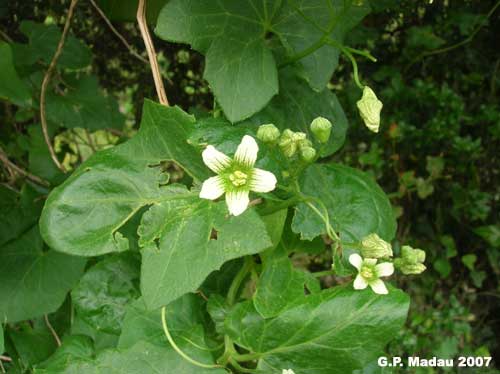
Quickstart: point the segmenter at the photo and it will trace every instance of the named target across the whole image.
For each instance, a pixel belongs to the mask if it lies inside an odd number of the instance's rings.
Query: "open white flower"
[[[349,262],[358,270],[358,274],[355,279],[354,284],[354,288],[358,290],[364,289],[369,285],[376,294],[387,294],[388,292],[387,288],[384,283],[380,278],[392,275],[394,272],[394,268],[393,264],[388,262],[377,264],[377,259],[368,258],[364,259],[358,254],[353,254],[349,256]]]
[[[214,147],[210,145],[203,151],[202,155],[204,163],[213,171],[219,175],[207,179],[203,184],[200,193],[200,198],[214,200],[226,193],[226,202],[230,213],[236,216],[241,214],[247,209],[249,202],[249,191],[266,193],[275,189],[277,181],[273,173],[261,169],[253,168],[257,158],[258,146],[254,138],[245,134],[237,149],[233,159],[218,150]]]
[[[291,369],[283,369],[282,374],[295,374],[295,372]]]

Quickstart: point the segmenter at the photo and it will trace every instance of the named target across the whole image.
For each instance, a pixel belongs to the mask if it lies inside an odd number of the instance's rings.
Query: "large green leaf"
[[[331,223],[336,231],[340,233],[341,241],[349,243],[358,241],[370,233],[376,233],[382,238],[388,241],[393,240],[396,229],[396,223],[390,203],[386,195],[371,177],[359,170],[338,164],[325,164],[321,165],[313,165],[307,169],[300,181],[302,192],[307,195],[321,199],[327,208]],[[292,225],[294,231],[301,234],[301,238],[311,240],[321,234],[325,233],[325,224],[314,211],[302,202],[297,206]],[[317,203],[313,203],[317,208],[321,210]]]
[[[286,250],[281,245],[268,256],[267,256],[264,262],[263,270],[258,282],[256,291],[253,297],[254,306],[261,316],[268,318],[277,316],[296,300],[304,297],[305,293],[304,286],[306,282],[306,274],[294,268]]]
[[[55,52],[61,36],[61,30],[55,25],[47,25],[30,21],[22,21],[20,29],[29,39],[28,50],[33,59],[41,59],[48,64],[52,59]],[[91,62],[91,53],[89,48],[81,41],[70,35],[66,39],[64,47],[57,63],[58,67],[73,69],[80,69],[88,66]]]
[[[25,184],[20,193],[18,193],[0,184],[0,246],[18,237],[36,223],[42,208],[43,202],[38,192],[28,184]]]
[[[66,364],[63,368],[59,365],[35,370],[35,374],[126,374],[149,373],[159,373],[206,374],[226,374],[225,369],[203,369],[188,362],[172,349],[164,347],[159,347],[148,342],[140,341],[131,348],[126,350],[107,350],[103,352],[94,360],[86,359],[68,359]],[[208,359],[209,353],[202,357],[191,357],[203,362],[203,358]]]
[[[220,1],[200,0],[173,0],[163,8],[158,18],[156,34],[165,40],[190,44],[206,56],[205,76],[212,88],[228,119],[234,122],[241,121],[261,109],[278,91],[277,67],[270,48],[275,48],[280,57],[284,50],[275,42],[278,38],[283,45],[286,53],[285,59],[304,54],[303,58],[297,60],[297,65],[311,87],[318,91],[323,91],[338,63],[339,49],[324,42],[328,39],[341,43],[346,33],[368,13],[369,9],[368,5],[361,1],[327,0],[308,0],[275,2],[246,0],[224,0]]]
[[[230,0],[215,1],[199,0],[172,0],[160,12],[155,32],[158,36],[166,40],[191,44],[195,48],[206,55],[205,77],[208,81],[227,118],[232,122],[237,122],[250,116],[262,108],[278,91],[277,67],[272,54],[266,44],[265,35],[276,9],[265,1],[254,2],[246,0],[237,2]]]
[[[312,50],[310,54],[300,59],[297,63],[301,70],[304,77],[315,90],[322,91],[331,77],[338,64],[340,50],[324,41],[331,39],[341,44],[346,34],[368,14],[370,7],[366,1],[342,0],[288,0],[276,18],[273,23],[273,29],[277,34],[285,47],[289,55],[294,56],[308,50],[312,47],[317,49]]]
[[[48,360],[43,369],[34,372],[38,374],[100,374],[104,373],[119,374],[153,373],[212,374],[226,374],[224,369],[205,369],[192,365],[183,358],[170,346],[164,334],[161,322],[161,315],[159,310],[151,311],[146,310],[143,301],[140,299],[129,306],[125,319],[118,349],[105,350],[94,359],[84,354],[90,349],[72,348],[72,355],[67,348],[64,356],[65,360],[59,359]],[[167,318],[171,335],[180,349],[192,358],[200,362],[208,364],[215,364],[205,340],[203,326],[202,300],[199,296],[191,294],[184,296],[167,307]]]
[[[186,142],[195,119],[176,107],[166,107],[146,100],[143,110],[143,117],[140,130],[134,138],[124,144],[96,153],[77,169],[63,184],[52,191],[43,210],[40,224],[42,236],[51,247],[59,251],[86,256],[91,256],[128,249],[128,240],[118,231],[126,222],[144,206],[178,197],[174,190],[162,188],[159,183],[161,172],[160,167],[151,167],[163,160],[173,160],[195,179],[202,180],[208,176],[208,170],[203,164],[197,151]]]
[[[0,300],[0,320],[14,322],[32,318],[53,312],[59,308],[63,302],[68,291],[73,288],[83,272],[86,260],[82,258],[75,257],[56,252],[52,250],[47,251],[43,250],[43,243],[36,226],[19,238],[12,241],[0,248]]]
[[[94,353],[94,349],[91,338],[80,335],[72,335],[65,337],[60,347],[50,358],[35,367],[35,373],[45,373],[44,369],[49,368],[49,373],[63,373],[70,362],[79,360],[83,361],[87,360],[91,360]]]
[[[273,123],[282,130],[289,128],[296,131],[301,131],[308,134],[310,139],[314,142],[317,149],[320,149],[320,155],[325,156],[330,155],[336,151],[344,144],[347,127],[347,119],[341,106],[335,94],[326,88],[319,92],[313,91],[305,81],[297,76],[293,69],[283,69],[280,73],[280,92],[265,108],[249,120],[256,125],[260,125],[266,123]],[[318,116],[324,117],[330,120],[333,124],[332,131],[329,141],[324,148],[316,141],[310,130],[310,123]]]
[[[203,305],[203,300],[199,295],[193,294],[187,294],[168,305],[166,315],[170,332],[174,340],[196,354],[204,354],[201,352],[195,353],[201,347],[206,346],[204,339],[203,326],[205,319]],[[121,349],[127,349],[132,347],[138,341],[146,341],[152,344],[164,347],[170,347],[162,327],[161,313],[159,309],[151,311],[147,310],[143,299],[141,298],[128,306],[118,346]]]
[[[262,356],[257,367],[268,374],[281,374],[283,368],[293,369],[296,373],[305,372],[312,374],[341,374],[350,373],[357,369],[361,369],[380,354],[385,346],[403,326],[409,306],[409,297],[401,291],[391,288],[388,295],[377,295],[370,290],[356,291],[350,285],[326,290],[318,294],[306,297],[275,318],[265,319],[259,315],[251,302],[242,303],[235,307],[226,321],[226,331],[235,342],[245,348]]]
[[[46,111],[48,119],[56,125],[61,127],[72,128],[78,127],[92,130],[96,130],[106,128],[122,128],[124,123],[125,117],[118,111],[118,103],[112,97],[104,95],[95,76],[84,76],[77,79],[73,75],[66,78],[69,86],[64,95],[57,94],[53,92],[49,92],[47,96],[47,106]]]
[[[97,330],[119,335],[125,313],[125,309],[128,303],[139,296],[138,281],[140,275],[138,262],[129,256],[116,256],[104,260],[98,263],[87,271],[71,294],[75,309],[79,317]]]
[[[140,245],[145,247],[142,251],[143,259],[141,281],[142,294],[148,308],[154,309],[167,304],[185,293],[195,291],[212,271],[219,269],[223,263],[232,259],[262,251],[272,245],[263,222],[255,211],[250,210],[238,217],[228,216],[225,204],[202,200],[195,196],[188,198],[172,200],[153,205],[143,216],[141,224],[138,230],[140,237]],[[217,234],[217,238],[212,237],[213,229]]]
[[[4,42],[0,42],[0,98],[8,100],[18,105],[28,105],[31,101],[31,94],[28,87],[20,78],[14,66],[12,51],[10,45]]]

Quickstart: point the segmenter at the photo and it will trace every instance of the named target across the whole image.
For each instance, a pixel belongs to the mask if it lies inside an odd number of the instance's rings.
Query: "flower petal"
[[[223,153],[219,151],[213,146],[209,145],[202,153],[202,157],[204,162],[210,169],[216,173],[218,173],[226,168],[230,164],[231,160],[228,156]]]
[[[268,171],[262,170],[263,169],[254,168],[253,171],[252,179],[250,187],[251,190],[257,192],[269,192],[275,189],[277,180],[274,174]]]
[[[378,294],[388,294],[388,290],[386,286],[382,280],[378,279],[373,281],[369,284],[373,291]]]
[[[237,216],[244,212],[247,208],[249,203],[249,192],[244,190],[238,191],[232,191],[226,193],[226,201],[230,214]]]
[[[359,290],[365,289],[368,285],[368,284],[363,277],[362,277],[359,273],[355,279],[353,286],[354,286],[354,289]]]
[[[360,270],[362,265],[363,261],[362,257],[358,254],[354,253],[349,256],[349,262],[358,270]]]
[[[242,140],[238,147],[234,156],[235,160],[245,165],[250,167],[254,165],[257,157],[258,150],[258,146],[254,138],[246,134],[242,139]]]
[[[214,200],[220,197],[224,192],[224,186],[222,178],[218,176],[214,176],[204,181],[200,192],[199,197],[205,199]]]
[[[392,275],[394,272],[394,265],[391,263],[386,262],[384,263],[377,264],[375,268],[379,277],[383,277]]]

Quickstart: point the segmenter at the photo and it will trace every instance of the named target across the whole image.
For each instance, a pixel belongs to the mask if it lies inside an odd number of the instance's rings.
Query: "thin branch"
[[[0,355],[0,361],[11,362],[12,362],[12,359],[11,358],[6,356]]]
[[[498,1],[490,10],[485,17],[467,38],[455,44],[446,47],[435,49],[430,51],[426,51],[417,56],[403,71],[406,71],[422,58],[442,53],[445,53],[460,47],[467,44],[472,41],[478,32],[485,26],[487,21],[492,15],[500,5],[500,1]]]
[[[50,153],[52,159],[55,164],[62,172],[66,172],[65,168],[58,160],[52,145],[48,132],[48,127],[46,117],[46,112],[45,108],[46,102],[46,93],[51,76],[56,66],[58,58],[62,52],[67,34],[69,30],[71,19],[73,15],[75,7],[78,1],[79,0],[71,0],[71,2],[68,11],[66,20],[63,31],[54,55],[45,74],[41,87],[40,102],[40,116],[44,138]]]
[[[0,35],[3,39],[9,43],[13,43],[13,41],[4,31],[0,29]]]
[[[50,184],[48,181],[44,180],[39,177],[32,174],[21,168],[15,164],[11,161],[9,159],[7,155],[4,150],[0,147],[0,161],[8,167],[14,170],[18,173],[24,176],[34,182],[40,185],[48,187]]]
[[[44,315],[45,322],[47,326],[54,338],[59,348],[62,345],[61,341],[57,333],[53,327],[50,322],[47,314]]]
[[[114,34],[119,38],[122,43],[129,51],[132,55],[144,63],[149,64],[149,61],[140,55],[127,41],[124,36],[120,34],[120,33],[113,25],[109,19],[99,6],[97,4],[94,0],[90,0],[91,3],[96,10]]]
[[[153,42],[147,25],[146,18],[146,0],[139,0],[138,4],[137,15],[137,20],[141,33],[148,55],[157,94],[160,103],[166,106],[169,106],[169,103],[166,94],[161,75],[157,60],[156,54]]]

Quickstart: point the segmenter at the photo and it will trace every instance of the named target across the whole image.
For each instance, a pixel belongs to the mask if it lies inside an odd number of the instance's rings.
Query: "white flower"
[[[353,254],[349,256],[349,262],[358,270],[358,274],[355,279],[354,284],[354,289],[360,290],[364,289],[369,285],[376,294],[387,294],[388,291],[383,281],[378,278],[389,276],[394,273],[394,267],[392,263],[383,263],[377,264],[377,259],[368,258],[364,259],[358,254]]]
[[[257,158],[258,146],[254,138],[245,134],[237,149],[233,160],[221,152],[214,147],[210,145],[203,151],[202,155],[204,163],[213,171],[219,175],[207,179],[203,184],[200,193],[200,198],[214,200],[226,193],[226,202],[230,213],[236,216],[241,214],[247,209],[249,202],[249,192],[269,192],[275,189],[277,181],[273,173],[261,169],[253,168]]]
[[[291,369],[283,369],[282,374],[295,374],[295,372]]]

